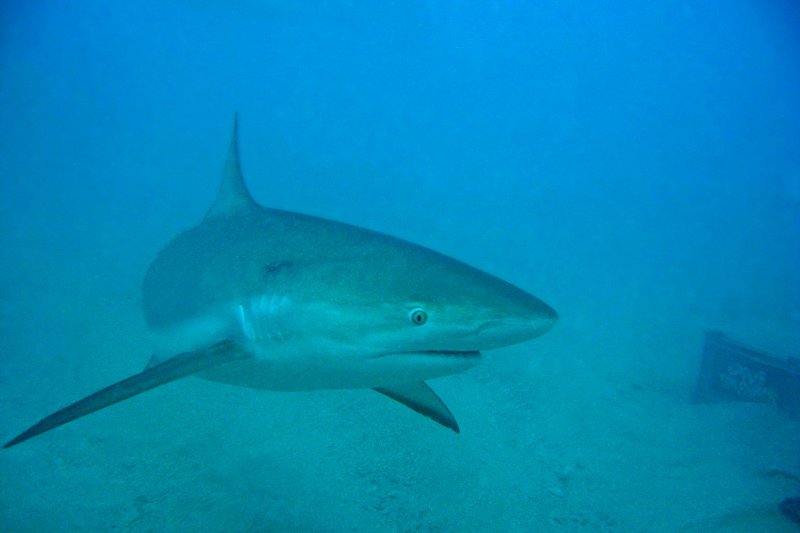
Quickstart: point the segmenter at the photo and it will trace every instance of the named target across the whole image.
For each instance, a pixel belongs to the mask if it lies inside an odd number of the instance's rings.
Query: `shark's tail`
[[[199,351],[189,352],[177,355],[165,361],[147,368],[143,371],[94,393],[46,417],[7,443],[3,447],[8,448],[47,431],[156,387],[212,367],[249,357],[246,353],[236,347],[232,341],[226,340]]]

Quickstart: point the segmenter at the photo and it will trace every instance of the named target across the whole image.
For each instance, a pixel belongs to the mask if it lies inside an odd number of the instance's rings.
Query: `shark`
[[[480,361],[482,352],[526,341],[546,333],[558,320],[556,311],[540,299],[503,280],[426,247],[368,229],[313,216],[260,206],[251,196],[243,178],[239,154],[239,114],[235,114],[231,141],[216,199],[200,223],[176,236],[158,253],[145,274],[142,291],[145,322],[152,337],[153,353],[144,370],[98,391],[46,417],[3,445],[7,448],[116,403],[187,376],[251,388],[278,391],[303,391],[321,389],[371,389],[458,433],[460,429],[452,413],[425,381],[465,371]]]

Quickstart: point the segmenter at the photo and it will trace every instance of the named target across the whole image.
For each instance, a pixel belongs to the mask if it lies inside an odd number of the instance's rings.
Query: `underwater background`
[[[565,2],[349,1],[16,1],[0,3],[0,433],[4,442],[59,407],[142,369],[151,354],[141,310],[141,281],[149,262],[169,238],[201,220],[216,194],[235,110],[240,113],[242,165],[250,190],[261,204],[344,221],[424,244],[508,280],[549,302],[562,317],[552,331],[532,342],[486,353],[478,368],[431,383],[462,425],[459,436],[370,391],[263,392],[186,378],[0,453],[0,531],[615,531],[798,531],[777,507],[783,498],[800,495],[800,422],[771,405],[758,403],[691,403],[705,331],[712,328],[781,356],[800,356],[800,7],[788,0]]]

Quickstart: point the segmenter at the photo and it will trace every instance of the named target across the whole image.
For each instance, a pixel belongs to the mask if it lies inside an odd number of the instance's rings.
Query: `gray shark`
[[[159,252],[146,273],[143,285],[143,311],[156,348],[145,370],[55,412],[5,444],[6,448],[110,405],[188,375],[250,388],[286,391],[355,388],[373,389],[457,432],[459,428],[449,409],[424,381],[464,371],[479,362],[481,351],[515,344],[538,336],[551,329],[558,314],[542,301],[507,282],[424,247],[363,228],[311,216],[263,207],[254,202],[243,181],[239,158],[237,116],[218,196],[200,224],[178,235]]]

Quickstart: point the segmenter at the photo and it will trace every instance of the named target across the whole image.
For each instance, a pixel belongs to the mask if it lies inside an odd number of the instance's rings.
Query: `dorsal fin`
[[[243,178],[240,164],[238,142],[238,113],[235,113],[232,136],[228,156],[226,161],[220,186],[214,203],[205,218],[229,215],[245,212],[257,206],[246,187]]]

